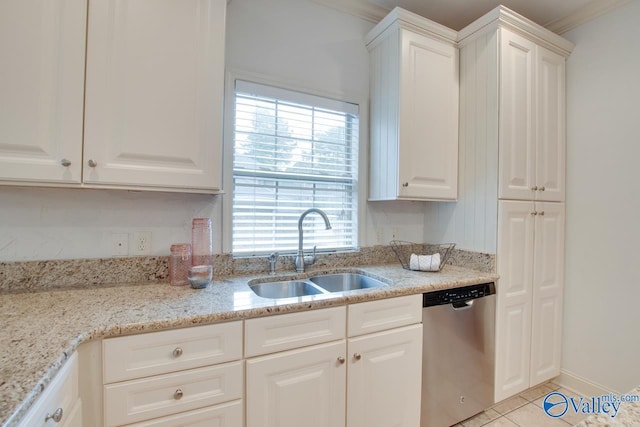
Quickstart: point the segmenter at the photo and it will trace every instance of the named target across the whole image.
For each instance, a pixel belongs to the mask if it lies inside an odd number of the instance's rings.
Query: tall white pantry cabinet
[[[573,47],[572,43],[503,7],[498,7],[459,32],[460,64],[460,120],[458,200],[456,204],[433,203],[426,207],[429,220],[424,228],[427,241],[454,241],[463,249],[496,254],[497,273],[501,276],[497,284],[495,378],[495,402],[499,401],[560,374],[563,288],[565,185],[565,62]]]

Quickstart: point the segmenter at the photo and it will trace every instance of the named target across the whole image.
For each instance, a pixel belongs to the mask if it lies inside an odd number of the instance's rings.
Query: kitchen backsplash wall
[[[59,289],[157,283],[168,284],[168,256],[156,256],[154,257],[137,257],[65,260],[35,261],[0,263],[0,293],[23,292]],[[360,267],[371,265],[399,263],[390,246],[379,245],[360,249],[356,252],[328,254],[320,254],[312,269]],[[214,279],[219,280],[235,275],[266,274],[268,267],[267,257],[235,258],[228,254],[215,254],[214,259]],[[495,255],[454,250],[449,260],[450,264],[482,271],[495,271]],[[294,256],[280,256],[277,265],[277,274],[294,274]],[[423,248],[423,244],[416,244],[413,252],[420,253]]]

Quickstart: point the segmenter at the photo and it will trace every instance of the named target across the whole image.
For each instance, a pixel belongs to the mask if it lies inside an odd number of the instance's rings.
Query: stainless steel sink
[[[354,273],[339,273],[337,274],[328,274],[311,277],[309,280],[329,292],[340,292],[360,289],[377,287],[382,286],[387,286],[384,282],[362,274]]]
[[[387,286],[384,282],[359,273],[337,273],[333,274],[322,274],[305,279],[289,280],[249,284],[250,289],[257,295],[264,298],[277,299],[286,298],[299,297],[348,291],[383,286]]]
[[[323,290],[308,281],[300,280],[289,280],[291,281],[268,282],[249,285],[252,291],[259,296],[265,298],[277,299],[282,298],[298,297],[310,295],[315,295],[323,293]]]

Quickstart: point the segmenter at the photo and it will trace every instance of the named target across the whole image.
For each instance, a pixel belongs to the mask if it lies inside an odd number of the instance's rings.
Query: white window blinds
[[[357,245],[358,109],[358,105],[238,80],[235,84],[234,154],[233,173],[234,188],[233,199],[233,253],[237,255],[263,254],[275,251],[292,252],[298,249],[298,220],[301,213],[312,206],[327,212],[333,229],[327,231],[319,215],[313,214],[306,216],[304,223],[304,235],[305,249],[310,249],[316,244],[319,250],[354,249]]]

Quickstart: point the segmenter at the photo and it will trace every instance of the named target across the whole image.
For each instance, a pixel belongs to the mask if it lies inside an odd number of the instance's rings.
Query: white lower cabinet
[[[335,329],[328,326],[321,328],[322,310],[250,320],[246,320],[246,348],[253,348],[252,341],[262,339],[259,334],[252,336],[251,331],[271,329],[256,325],[266,322],[277,324],[279,341],[291,343],[292,348],[246,360],[246,381],[247,427],[297,427],[302,425],[317,427],[363,426],[372,427],[414,427],[419,426],[422,354],[421,295],[410,296],[356,304],[348,306],[348,322],[342,327],[342,337],[332,333],[324,333],[328,342],[302,347],[294,337],[319,336],[318,331]],[[338,316],[345,306],[326,310],[338,310],[333,316]],[[292,335],[286,336],[279,332],[288,329]],[[345,330],[350,331],[345,341]],[[290,320],[290,328],[284,327]]]
[[[497,269],[499,276],[496,312],[496,371],[495,400],[499,401],[557,376],[560,372],[563,288],[564,230],[564,204],[551,202],[515,201],[500,201],[499,205],[498,258]]]
[[[255,358],[247,360],[247,385],[246,389],[247,407],[247,427],[335,427],[344,425],[347,367],[345,363],[346,347],[345,340],[332,342]]]
[[[54,426],[61,427],[82,427],[82,403],[79,393],[79,371],[77,354],[73,354],[45,390],[22,420],[18,427],[50,427]]]
[[[348,392],[347,427],[367,427],[374,426],[387,427],[396,426],[417,427],[420,422],[421,368],[422,346],[422,324],[417,324],[409,326],[348,339]]]
[[[129,424],[130,427],[241,427],[243,424],[243,404],[241,400],[237,400],[227,403],[201,409],[186,412],[133,424]]]
[[[233,322],[107,339],[103,341],[104,401],[104,426],[109,427],[125,425],[154,426],[243,426],[242,410],[243,404],[244,363],[242,359],[242,321]]]

